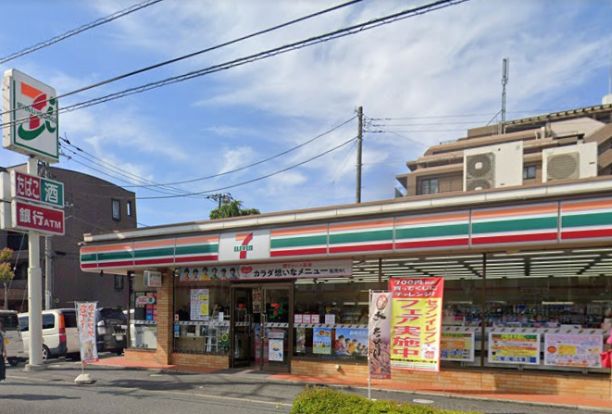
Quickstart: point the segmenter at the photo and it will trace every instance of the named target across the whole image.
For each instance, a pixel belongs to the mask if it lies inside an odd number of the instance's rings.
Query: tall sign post
[[[15,69],[9,69],[4,74],[2,87],[3,104],[3,144],[4,148],[27,155],[27,174],[11,172],[10,219],[3,220],[3,228],[28,233],[29,266],[28,271],[29,354],[29,363],[25,368],[32,370],[43,368],[42,362],[42,274],[40,266],[40,235],[64,235],[63,184],[58,182],[44,179],[38,176],[38,163],[40,159],[55,164],[59,159],[58,122],[58,106],[56,91],[52,88]]]

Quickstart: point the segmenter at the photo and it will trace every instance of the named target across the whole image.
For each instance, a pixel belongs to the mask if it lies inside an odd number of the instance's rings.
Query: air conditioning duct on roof
[[[509,143],[471,149],[464,151],[464,191],[476,191],[494,188],[521,185],[522,181],[523,155],[523,141],[517,141]]]
[[[597,176],[597,143],[592,142],[590,143],[580,143],[573,145],[547,149],[542,151],[543,165],[543,172],[542,176],[543,182],[562,180],[578,179]]]

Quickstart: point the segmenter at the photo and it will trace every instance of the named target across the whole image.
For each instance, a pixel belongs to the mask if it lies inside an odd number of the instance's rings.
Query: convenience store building
[[[385,290],[390,277],[441,276],[445,278],[443,331],[447,346],[439,373],[392,370],[393,379],[410,383],[428,383],[440,389],[548,393],[612,399],[611,370],[599,367],[594,357],[608,332],[601,328],[612,305],[612,176],[603,176],[486,190],[470,193],[424,194],[398,199],[163,226],[85,236],[81,252],[81,269],[103,275],[124,275],[130,279],[130,345],[125,358],[182,366],[221,369],[239,367],[343,379],[368,377],[364,345],[369,290]],[[506,334],[536,341],[528,359],[494,347],[489,338]],[[573,348],[565,346],[561,354],[553,342],[563,335],[582,338]]]

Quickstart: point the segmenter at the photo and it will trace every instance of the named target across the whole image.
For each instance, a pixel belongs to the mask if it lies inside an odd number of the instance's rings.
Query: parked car
[[[24,350],[23,343],[19,328],[17,311],[11,310],[0,310],[0,320],[4,326],[5,338],[5,345],[7,352],[7,358],[10,365],[17,365],[20,361],[25,361],[28,357]]]
[[[78,354],[80,351],[80,344],[78,331],[76,310],[69,308],[46,310],[42,312],[43,338],[43,352],[42,356],[44,361],[50,357],[65,356],[72,354]],[[20,313],[18,316],[24,351],[29,356],[29,317],[27,313]]]
[[[127,320],[126,316],[121,309],[115,308],[99,308],[96,312],[97,340],[97,348],[98,352],[113,352],[117,354],[121,354],[126,346]]]

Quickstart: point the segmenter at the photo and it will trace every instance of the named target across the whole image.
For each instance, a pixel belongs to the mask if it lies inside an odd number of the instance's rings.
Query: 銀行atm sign
[[[44,204],[57,208],[64,208],[64,188],[63,183],[45,178],[30,175],[12,170],[11,173],[11,194],[12,198],[16,198]]]
[[[22,201],[15,199],[12,203],[12,228],[23,231],[33,230],[48,235],[64,235],[64,211],[41,206]]]

